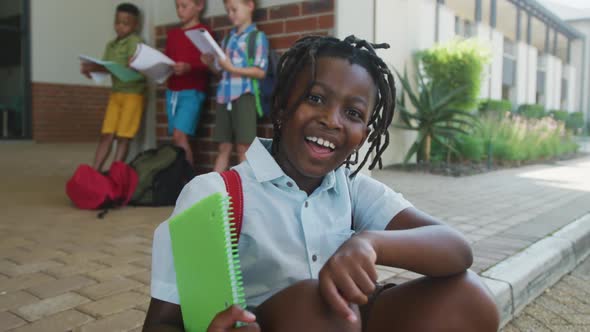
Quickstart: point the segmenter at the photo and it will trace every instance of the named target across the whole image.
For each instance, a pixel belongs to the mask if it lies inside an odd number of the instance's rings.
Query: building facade
[[[587,89],[590,59],[585,35],[590,35],[590,21],[567,22],[534,0],[260,0],[254,21],[269,35],[271,46],[280,51],[286,49],[299,37],[309,34],[321,34],[342,37],[353,34],[371,41],[390,43],[391,49],[378,51],[391,67],[402,70],[415,52],[458,37],[477,37],[490,47],[492,58],[482,78],[480,98],[509,99],[515,107],[522,104],[543,104],[547,110],[557,109],[588,112],[589,105]],[[17,0],[8,7],[3,3],[0,7],[0,33],[5,20],[20,15],[18,34],[21,38],[22,60],[18,68],[5,65],[0,66],[0,104],[9,102],[9,95],[22,94],[23,100],[20,137],[41,142],[67,142],[96,141],[100,129],[103,112],[108,96],[108,86],[97,86],[79,74],[78,55],[100,56],[107,41],[114,37],[112,24],[115,6],[121,1]],[[178,22],[173,1],[149,0],[130,0],[143,10],[142,35],[147,43],[161,48],[165,44],[166,30]],[[151,85],[143,128],[134,148],[140,150],[168,141],[162,88]],[[213,106],[210,102],[203,115],[194,144],[196,161],[202,171],[209,169],[214,159],[216,148],[211,138],[214,117]],[[384,165],[399,163],[416,136],[412,133],[392,128],[390,150],[384,157]],[[230,29],[221,0],[208,0],[204,20],[220,37]],[[259,125],[259,135],[270,136],[271,126],[267,123]]]

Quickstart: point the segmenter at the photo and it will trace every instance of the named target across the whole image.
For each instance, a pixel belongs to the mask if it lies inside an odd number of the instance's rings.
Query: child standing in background
[[[245,153],[256,136],[256,105],[252,80],[264,78],[268,64],[268,41],[263,32],[257,33],[256,48],[252,66],[248,64],[248,37],[257,30],[256,25],[252,23],[252,16],[256,6],[254,0],[224,0],[224,4],[233,28],[222,44],[227,56],[225,60],[218,59],[222,71],[220,72],[213,66],[215,59],[213,55],[207,54],[202,57],[203,62],[208,64],[210,69],[217,73],[221,73],[221,79],[218,86],[216,99],[217,103],[214,138],[219,144],[219,151],[213,170],[220,173],[228,168],[231,153],[235,143],[240,163],[245,160]]]
[[[188,135],[194,136],[197,128],[200,115],[206,96],[206,90],[208,86],[208,67],[201,60],[201,53],[188,38],[185,34],[186,31],[196,29],[204,29],[210,32],[209,28],[200,22],[200,17],[204,7],[204,0],[176,0],[176,10],[182,26],[168,30],[165,54],[175,61],[174,70],[174,75],[170,77],[167,83],[166,100],[166,109],[168,120],[168,134],[172,135],[174,144],[184,150],[187,161],[192,165],[194,164],[193,153],[188,141]]]
[[[111,74],[112,84],[112,89],[103,122],[102,133],[95,155],[93,166],[97,171],[101,171],[104,163],[110,153],[113,141],[118,141],[114,161],[126,161],[130,140],[136,135],[140,125],[144,106],[145,79],[129,82],[123,82]],[[140,13],[138,8],[134,4],[124,3],[117,6],[114,27],[117,35],[116,39],[107,44],[103,58],[106,61],[112,61],[127,66],[130,58],[134,55],[137,45],[143,42],[137,33]],[[97,64],[82,62],[80,72],[89,78],[91,72],[109,72],[102,66]]]

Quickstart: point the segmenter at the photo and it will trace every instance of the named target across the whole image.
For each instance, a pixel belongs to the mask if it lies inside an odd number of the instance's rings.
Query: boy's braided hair
[[[273,154],[277,154],[281,133],[281,126],[309,93],[316,78],[316,62],[321,57],[334,57],[348,60],[352,64],[357,64],[365,68],[373,79],[377,88],[376,102],[368,123],[370,130],[368,138],[370,145],[369,149],[356,169],[350,176],[356,175],[368,161],[370,156],[374,153],[374,158],[368,167],[371,171],[377,164],[381,169],[382,165],[381,157],[389,142],[389,134],[388,129],[394,116],[396,90],[393,75],[385,63],[376,53],[375,49],[389,48],[388,44],[373,44],[352,35],[342,40],[333,37],[315,36],[308,36],[300,39],[285,53],[281,57],[277,67],[278,75],[277,82],[272,99],[272,111],[270,116],[273,124],[274,133],[272,149]],[[311,71],[311,79],[303,93],[288,110],[287,104],[299,72],[309,64]],[[358,163],[358,152],[354,152],[354,161],[351,155],[345,162],[347,168]]]
[[[137,18],[140,16],[140,12],[138,8],[138,7],[133,4],[129,3],[120,3],[116,8],[116,12],[122,12],[127,13]]]

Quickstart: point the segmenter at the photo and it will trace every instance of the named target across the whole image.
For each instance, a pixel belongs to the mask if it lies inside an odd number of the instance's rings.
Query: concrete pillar
[[[503,34],[497,31],[492,29],[491,32],[491,43],[492,57],[490,77],[490,98],[495,99],[502,99],[502,84],[503,64],[504,42],[504,38]]]
[[[515,107],[519,105],[524,104],[528,102],[527,94],[528,84],[529,54],[529,47],[526,43],[522,42],[518,42],[515,46],[516,50],[516,65],[517,69],[515,77],[516,81],[515,83],[516,93],[516,103]]]
[[[456,37],[455,30],[455,13],[450,9],[446,6],[442,4],[439,4],[439,25],[438,29],[439,33],[439,43],[444,43],[449,41]]]
[[[577,92],[576,75],[575,68],[571,65],[565,65],[563,69],[563,76],[567,83],[567,96],[565,104],[563,108],[569,112],[572,112],[576,111],[577,105],[576,106],[577,95],[576,90]]]
[[[412,58],[414,52],[432,47],[435,43],[436,1],[432,0],[375,0],[374,13],[367,17],[375,17],[374,33],[376,41],[390,43],[393,48],[379,51],[379,55],[392,67],[402,72],[406,66],[411,76]],[[391,148],[382,157],[384,165],[389,165],[402,162],[406,152],[416,139],[416,133],[393,128],[390,131]],[[350,0],[338,0],[337,7],[345,7],[352,18],[364,17],[359,14],[365,12],[361,7],[366,6],[364,1]],[[452,25],[444,23],[450,21],[444,17],[448,12],[443,9],[439,18],[439,24],[443,24],[454,33],[454,17]],[[358,20],[352,19],[347,23],[356,30],[355,25],[359,24]],[[446,28],[439,30],[439,38],[447,35]],[[411,37],[403,33],[392,33],[396,31],[412,31]],[[354,8],[350,9],[346,8],[349,4]],[[443,4],[441,8],[446,8]]]
[[[526,104],[532,104],[536,103],[537,84],[537,80],[538,58],[538,50],[534,47],[530,45],[527,45],[528,50],[527,71],[527,73]]]
[[[562,90],[563,68],[563,63],[561,59],[553,55],[554,69],[553,79],[554,81],[554,91],[552,105],[552,109],[561,109],[562,107],[561,103],[562,97]]]
[[[483,99],[490,98],[490,90],[491,72],[492,64],[487,64],[489,65],[484,66],[480,87],[480,98]],[[492,46],[490,35],[490,27],[486,25],[480,23],[476,25],[475,31],[476,30],[475,34],[476,38],[489,47],[493,53]],[[492,54],[492,59],[494,57]]]
[[[341,39],[353,34],[359,38],[372,42],[378,41],[379,43],[384,42],[390,43],[391,46],[396,45],[391,41],[383,38],[375,40],[375,1],[373,0],[360,2],[355,0],[340,0],[335,2],[335,25],[334,29],[335,36]],[[367,153],[369,145],[365,143],[359,150],[359,160]],[[361,172],[366,175],[371,176],[371,172],[366,165]],[[398,152],[397,149],[389,149],[385,154]],[[358,20],[357,17],[364,17],[364,20]],[[401,150],[402,146],[397,146]],[[367,163],[371,163],[371,158]]]
[[[584,45],[582,40],[573,40],[571,48],[571,58],[570,65],[574,68],[576,85],[574,110],[588,110],[587,103],[587,96],[581,95],[580,92],[581,92],[583,79],[587,79],[587,74],[583,68],[584,62],[583,45]]]
[[[547,111],[553,109],[553,101],[555,93],[555,61],[553,61],[553,57],[549,54],[545,54],[541,56],[540,62],[545,64],[545,99],[543,103]]]

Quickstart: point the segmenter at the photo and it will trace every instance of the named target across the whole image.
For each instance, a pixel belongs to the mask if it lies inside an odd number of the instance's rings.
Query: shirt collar
[[[232,35],[236,35],[238,37],[243,36],[241,35],[247,34],[252,31],[256,29],[256,24],[252,23],[241,33],[237,33],[237,28],[234,28],[232,29],[230,34]]]
[[[119,39],[115,38],[112,42],[114,44],[120,44],[128,42],[130,39],[135,33],[132,33],[127,36],[121,39]]]
[[[272,140],[257,137],[250,146],[246,153],[247,160],[251,167],[256,179],[260,182],[272,181],[284,177],[289,178],[280,167],[270,152],[272,144]],[[331,171],[324,178],[322,182],[316,191],[321,191],[330,189],[334,189],[338,193],[339,191],[336,185],[336,179],[335,172]]]

